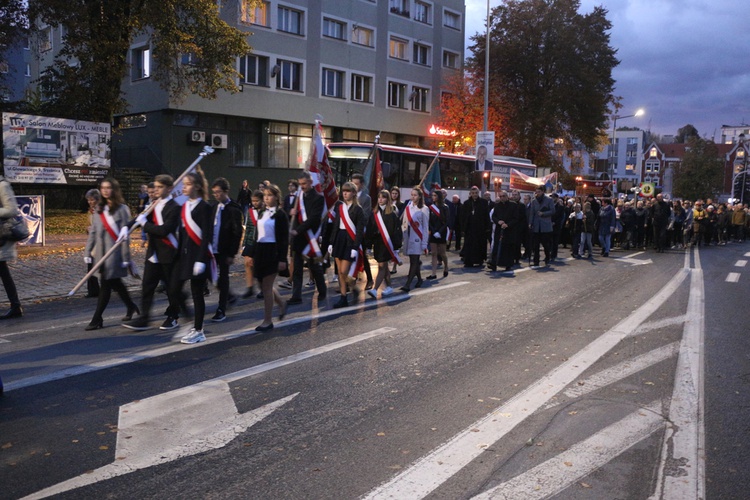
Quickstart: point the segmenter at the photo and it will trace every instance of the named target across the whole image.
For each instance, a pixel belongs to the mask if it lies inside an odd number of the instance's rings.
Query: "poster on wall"
[[[95,185],[109,174],[110,164],[110,148],[111,128],[109,123],[90,122],[5,112],[2,116],[3,132],[3,159],[4,175],[11,183],[42,184]]]
[[[475,170],[493,170],[494,150],[494,145],[495,135],[494,131],[478,131],[476,134],[476,161]]]
[[[25,240],[18,243],[24,245],[45,244],[45,222],[44,218],[45,208],[45,200],[43,195],[26,195],[15,197],[20,213],[24,218],[29,229],[30,237]]]

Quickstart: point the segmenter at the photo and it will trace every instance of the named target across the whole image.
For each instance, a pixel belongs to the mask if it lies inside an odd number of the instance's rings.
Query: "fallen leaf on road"
[[[0,449],[8,449],[12,447],[13,446],[12,443],[8,442],[10,443],[6,443],[1,446],[0,445]]]
[[[565,465],[569,467],[572,467],[573,466],[572,462],[566,462],[568,461],[564,462],[564,466]]]
[[[98,448],[101,450],[108,450],[108,446],[104,445],[103,445]]]
[[[381,432],[377,433],[377,436],[385,436],[385,433],[384,432]]]
[[[591,485],[587,484],[589,483],[581,482],[580,485],[584,488],[591,488]]]

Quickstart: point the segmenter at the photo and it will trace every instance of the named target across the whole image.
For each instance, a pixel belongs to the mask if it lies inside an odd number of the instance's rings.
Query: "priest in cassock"
[[[469,198],[462,204],[460,212],[460,225],[464,235],[464,243],[460,254],[464,262],[464,267],[472,267],[482,265],[487,256],[487,244],[490,226],[488,201],[479,196],[479,190],[477,186],[472,186]]]
[[[494,237],[491,254],[488,265],[490,270],[495,271],[500,267],[508,271],[512,268],[515,258],[515,234],[519,220],[518,205],[509,199],[507,191],[501,191],[493,208],[491,220],[494,227]]]

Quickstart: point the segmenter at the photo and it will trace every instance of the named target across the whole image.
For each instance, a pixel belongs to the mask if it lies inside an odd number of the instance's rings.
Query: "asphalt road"
[[[131,332],[115,326],[125,309],[114,298],[102,331],[82,332],[95,304],[82,298],[31,305],[23,321],[12,323],[0,333],[0,368],[8,391],[0,405],[0,499],[61,493],[59,498],[443,498],[747,498],[747,396],[748,272],[741,265],[750,246],[738,245],[683,253],[612,253],[618,258],[560,262],[545,270],[523,270],[510,274],[461,269],[407,296],[399,294],[377,302],[365,299],[345,310],[311,307],[311,293],[270,333],[252,334],[261,317],[259,300],[242,301],[231,310],[228,322],[207,325],[208,342],[191,347],[174,343],[171,332]]]

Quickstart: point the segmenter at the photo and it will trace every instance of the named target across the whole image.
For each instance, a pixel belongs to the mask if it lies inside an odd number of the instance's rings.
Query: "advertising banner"
[[[19,209],[27,224],[31,236],[18,244],[27,245],[39,244],[44,245],[45,241],[45,219],[44,221],[45,200],[43,195],[27,195],[25,196],[16,196],[15,198]]]
[[[494,146],[495,135],[494,131],[480,131],[476,133],[476,161],[475,170],[493,170]]]
[[[111,126],[106,123],[79,121],[6,112],[2,115],[3,131],[3,154],[4,175],[11,183],[40,184],[94,185],[105,177],[109,175]]]
[[[555,172],[543,177],[533,177],[524,174],[516,169],[511,169],[510,176],[510,188],[515,190],[524,191],[533,191],[538,187],[545,187],[545,191],[553,191],[557,183],[557,173]]]

